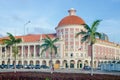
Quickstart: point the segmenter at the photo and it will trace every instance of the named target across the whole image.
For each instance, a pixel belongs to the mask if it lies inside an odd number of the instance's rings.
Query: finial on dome
[[[70,8],[72,9],[68,10],[70,17],[72,15],[76,15],[76,10],[74,8]]]

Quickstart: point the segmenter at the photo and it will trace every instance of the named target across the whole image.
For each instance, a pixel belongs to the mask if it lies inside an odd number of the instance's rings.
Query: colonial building
[[[56,38],[57,37],[61,39],[56,43],[56,45],[58,49],[58,53],[52,55],[53,59],[53,62],[56,68],[58,68],[61,66],[65,68],[82,68],[86,65],[90,66],[91,64],[90,52],[89,45],[86,43],[81,43],[81,36],[77,36],[79,37],[75,38],[76,33],[80,32],[81,30],[85,30],[84,27],[85,21],[81,18],[78,16],[76,16],[76,10],[74,10],[73,8],[69,10],[68,9],[69,15],[65,17],[60,21],[55,29],[56,31],[56,33],[52,34],[47,34],[49,36],[52,38]],[[19,64],[25,65],[34,64],[34,65],[38,64],[43,65],[43,64],[49,66],[51,61],[50,60],[50,56],[49,51],[47,51],[43,54],[42,55],[40,54],[42,49],[38,47],[40,46],[39,45],[43,44],[42,38],[43,39],[44,39],[46,34],[29,34],[28,35],[20,36],[16,36],[16,38],[21,38],[23,42],[17,45],[19,48],[19,54],[18,54],[16,63]],[[120,60],[120,46],[119,44],[108,41],[108,39],[103,40],[101,39],[97,39],[97,41],[93,46],[94,61],[94,65],[95,69],[100,63],[106,62],[110,62],[114,60]],[[0,44],[0,64],[12,64],[14,63],[14,59],[11,46],[10,49],[6,49],[5,45]],[[1,38],[2,39],[6,37]]]

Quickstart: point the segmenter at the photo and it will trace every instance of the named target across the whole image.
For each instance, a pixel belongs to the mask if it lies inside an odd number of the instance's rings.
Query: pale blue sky
[[[15,35],[23,35],[24,33],[24,26],[30,19],[31,23],[27,24],[26,27],[27,29],[28,27],[28,32],[26,29],[26,33],[36,33],[34,34],[43,33],[53,33],[55,32],[55,28],[58,24],[60,20],[64,17],[68,15],[68,13],[67,11],[71,8],[73,8],[77,10],[77,13],[75,13],[79,16],[89,25],[95,20],[98,19],[102,19],[102,21],[99,27],[98,31],[101,32],[106,33],[109,37],[110,41],[120,43],[120,4],[120,0],[0,0],[0,34],[4,36],[5,34],[6,36],[6,32],[9,32]]]

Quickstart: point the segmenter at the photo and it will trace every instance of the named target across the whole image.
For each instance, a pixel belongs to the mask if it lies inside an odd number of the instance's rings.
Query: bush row
[[[120,76],[111,75],[107,75],[103,74],[104,75],[100,74],[95,74],[92,76],[89,74],[74,73],[56,73],[50,74],[52,73],[37,72],[15,72],[17,73],[11,72],[3,72],[5,73],[0,73],[0,80],[120,80]]]

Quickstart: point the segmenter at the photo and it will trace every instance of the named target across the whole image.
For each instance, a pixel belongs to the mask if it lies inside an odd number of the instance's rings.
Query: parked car
[[[15,66],[17,67],[15,68],[19,69],[23,68],[23,65],[19,65],[21,64]]]
[[[6,65],[3,65],[3,69],[8,69],[8,65],[4,64]]]
[[[24,65],[23,68],[26,69],[30,69],[29,65]]]
[[[64,67],[62,66],[58,67],[61,69],[64,69]]]
[[[32,69],[36,67],[32,64],[31,64],[27,66],[30,68],[28,69]]]
[[[98,65],[97,70],[101,70],[101,65]]]
[[[0,69],[4,69],[4,65],[0,65]]]
[[[91,67],[89,66],[84,66],[83,69],[86,70],[91,70]]]
[[[10,68],[10,65],[2,64],[1,66],[0,64],[0,69],[6,69]]]
[[[49,67],[45,65],[41,65],[40,69],[41,68],[46,69],[49,69]]]
[[[8,65],[9,70],[10,69],[14,69],[14,65]]]
[[[35,69],[40,69],[40,65],[35,65]]]

